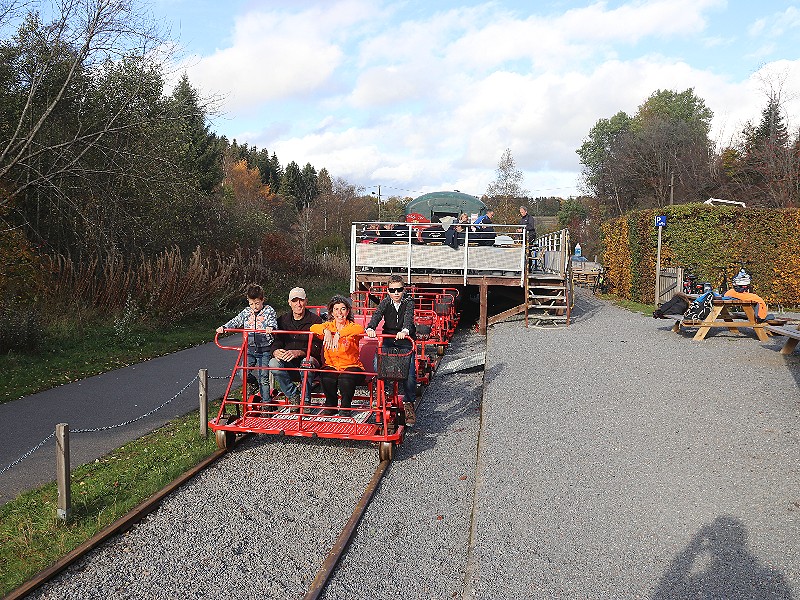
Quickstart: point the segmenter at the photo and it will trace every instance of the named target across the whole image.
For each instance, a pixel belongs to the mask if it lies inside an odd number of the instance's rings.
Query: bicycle
[[[695,269],[692,267],[686,267],[684,270],[684,278],[682,284],[682,290],[684,294],[703,294],[705,286],[704,282],[698,281],[698,276],[694,274]]]
[[[724,294],[733,287],[733,280],[736,276],[729,277],[728,273],[729,265],[715,265],[714,268],[718,273],[721,272],[722,276],[719,284],[714,290],[720,294]],[[743,271],[747,273],[745,265],[750,263],[740,259],[737,262],[741,268],[737,272],[737,274]],[[748,284],[742,291],[748,292],[752,292],[752,285]],[[733,267],[734,271],[737,267]]]

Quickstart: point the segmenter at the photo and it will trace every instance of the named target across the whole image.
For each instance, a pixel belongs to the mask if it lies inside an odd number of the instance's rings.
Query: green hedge
[[[716,288],[722,277],[722,267],[726,268],[729,279],[737,272],[742,260],[753,279],[754,291],[771,304],[800,307],[800,209],[748,209],[726,206],[710,206],[702,204],[686,204],[658,209],[635,211],[604,223],[602,228],[603,242],[603,260],[612,290],[620,296],[633,301],[652,304],[654,300],[655,266],[657,247],[657,231],[653,223],[657,215],[667,215],[667,224],[662,233],[662,266],[681,266],[691,268],[702,281],[711,281]]]

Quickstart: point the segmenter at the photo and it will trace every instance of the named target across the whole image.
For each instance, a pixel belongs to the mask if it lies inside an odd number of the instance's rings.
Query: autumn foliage
[[[740,269],[742,262],[752,276],[754,291],[771,305],[800,306],[800,209],[757,209],[687,204],[658,209],[633,211],[603,224],[603,261],[612,291],[624,298],[644,303],[653,303],[654,297],[657,236],[654,220],[658,214],[667,215],[667,224],[662,233],[662,266],[681,266],[691,268],[701,280],[711,282],[716,287],[722,278],[723,271],[727,272],[728,279]]]

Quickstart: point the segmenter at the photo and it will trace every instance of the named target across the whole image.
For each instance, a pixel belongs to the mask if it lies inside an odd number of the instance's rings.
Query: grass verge
[[[55,482],[26,493],[0,507],[0,563],[5,566],[0,572],[0,596],[5,595],[91,537],[214,452],[217,448],[212,434],[206,439],[200,437],[198,431],[198,412],[195,411],[117,449],[92,463],[73,469],[71,478],[72,500],[72,517],[66,525],[56,517],[57,491]],[[216,412],[211,406],[208,414]]]
[[[95,324],[85,326],[81,331],[65,330],[48,332],[44,349],[35,354],[24,354],[12,352],[0,356],[0,404],[40,391],[102,373],[210,341],[213,337],[213,329],[220,324],[220,317],[207,317],[178,324],[166,329],[154,329],[140,325],[127,329],[124,336],[119,335],[113,325]]]
[[[616,305],[622,308],[648,316],[652,316],[654,310],[654,306],[649,304],[643,304],[621,298],[613,294],[597,294],[599,298],[613,302]]]

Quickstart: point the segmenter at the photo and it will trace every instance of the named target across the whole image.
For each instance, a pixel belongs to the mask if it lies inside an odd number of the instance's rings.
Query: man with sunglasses
[[[414,318],[414,302],[412,297],[404,292],[404,279],[398,275],[392,275],[389,280],[387,296],[382,299],[375,311],[366,329],[366,335],[371,338],[376,338],[376,329],[383,319],[383,326],[382,333],[393,337],[384,337],[382,343],[382,348],[387,351],[393,351],[408,352],[412,347],[411,341],[406,337],[413,337],[415,333]],[[415,353],[411,352],[409,359],[409,373],[404,385],[404,407],[406,415],[406,423],[410,425],[415,423],[416,377]],[[377,355],[376,353],[374,370],[377,371]]]
[[[309,337],[312,341],[310,363],[313,368],[319,368],[321,355],[321,341],[303,332],[309,331],[312,324],[322,323],[320,316],[306,308],[307,298],[305,290],[296,286],[289,292],[288,301],[291,310],[277,318],[277,330],[297,333],[283,333],[274,335],[273,356],[269,362],[269,366],[276,369],[300,369],[308,349]],[[276,370],[272,372],[280,388],[292,406],[290,411],[294,413],[299,412],[301,393],[295,381],[302,381],[303,372],[294,370]],[[306,384],[305,404],[310,404],[312,381],[315,374],[309,372]]]

